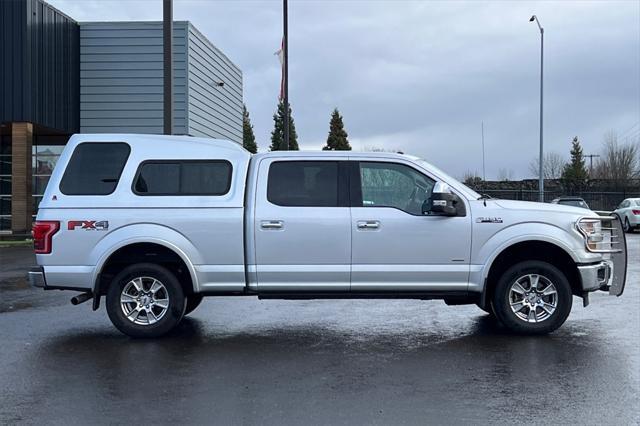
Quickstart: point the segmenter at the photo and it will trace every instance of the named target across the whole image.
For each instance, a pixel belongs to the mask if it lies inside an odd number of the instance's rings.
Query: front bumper
[[[44,271],[43,267],[32,267],[28,274],[28,278],[31,285],[35,287],[42,288],[47,288],[46,283]]]
[[[612,277],[612,264],[606,260],[598,263],[578,266],[579,273],[581,278],[582,288],[584,292],[590,292],[609,288]]]
[[[583,292],[591,292],[599,290],[608,291],[610,295],[620,296],[624,292],[626,268],[622,267],[623,271],[617,270],[615,263],[611,260],[604,260],[594,264],[578,266]]]

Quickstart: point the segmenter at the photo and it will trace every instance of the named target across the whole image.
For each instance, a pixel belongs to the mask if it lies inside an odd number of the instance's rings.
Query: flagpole
[[[284,139],[286,150],[289,150],[289,112],[288,89],[288,10],[287,6],[288,0],[283,0],[283,70],[284,92],[283,96],[284,108]]]

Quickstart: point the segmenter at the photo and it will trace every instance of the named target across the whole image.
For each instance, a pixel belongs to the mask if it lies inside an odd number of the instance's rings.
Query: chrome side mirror
[[[423,206],[423,215],[458,216],[458,210],[457,205],[460,201],[457,195],[453,194],[449,186],[442,182],[437,182],[435,184],[430,198],[426,200]]]

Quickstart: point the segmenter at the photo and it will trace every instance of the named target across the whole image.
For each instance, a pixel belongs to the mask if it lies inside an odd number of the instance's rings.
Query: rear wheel
[[[175,276],[167,269],[159,265],[147,263],[133,264],[121,271],[113,280],[107,292],[106,303],[108,315],[115,327],[123,333],[132,337],[157,337],[165,334],[175,327],[183,317],[185,308],[185,299],[181,285]]]
[[[185,315],[187,315],[192,312],[199,306],[203,299],[203,296],[199,294],[192,294],[188,296],[187,295],[187,300],[186,304]]]
[[[497,318],[511,330],[518,333],[529,334],[544,334],[552,332],[563,324],[571,311],[572,303],[572,294],[570,285],[564,274],[558,269],[549,263],[540,261],[525,261],[512,266],[500,277],[493,296],[493,305]]]
[[[631,226],[629,221],[627,217],[625,217],[623,225],[623,228],[624,232],[629,233],[633,232],[633,228]]]

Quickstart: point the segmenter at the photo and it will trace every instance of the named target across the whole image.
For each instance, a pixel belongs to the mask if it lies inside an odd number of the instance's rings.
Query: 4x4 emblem
[[[503,222],[502,218],[496,217],[478,217],[476,220],[477,223],[503,223]]]

